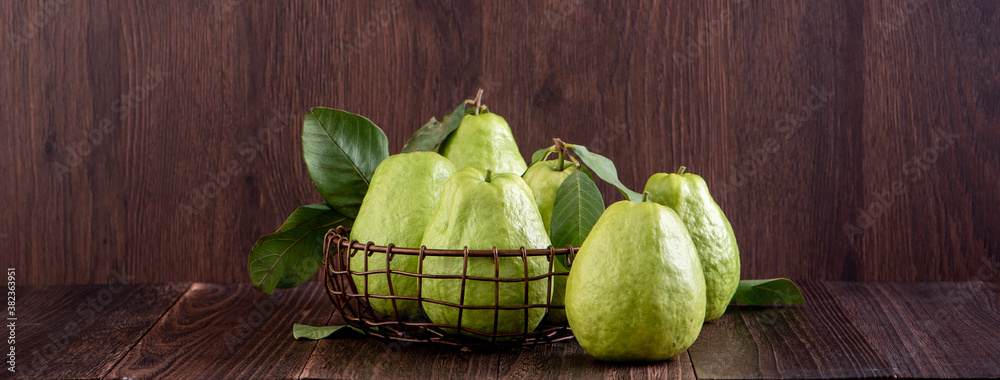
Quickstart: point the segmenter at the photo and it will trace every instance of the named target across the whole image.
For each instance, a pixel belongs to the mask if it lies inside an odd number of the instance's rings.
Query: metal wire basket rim
[[[399,275],[416,278],[439,279],[454,279],[459,280],[464,277],[461,275],[442,275],[414,273],[390,269],[384,270],[360,271],[342,271],[332,270],[331,272],[335,274],[349,274],[357,276],[365,276],[377,274],[386,274]],[[465,279],[470,280],[490,282],[513,282],[536,281],[546,279],[554,275],[568,275],[570,272],[552,271],[547,274],[535,276],[510,278],[498,277],[464,276]]]
[[[355,298],[364,299],[369,298],[405,301],[421,301],[425,303],[431,303],[458,308],[459,307],[466,309],[479,310],[495,310],[493,309],[505,310],[543,309],[547,307],[550,309],[563,309],[566,307],[559,305],[533,304],[525,304],[509,306],[503,305],[466,305],[427,298],[420,298],[413,296],[385,295],[370,294],[366,295],[362,294],[344,294],[350,298]],[[336,294],[343,294],[342,292]]]
[[[391,243],[385,247],[372,242],[363,243],[355,239],[351,240],[338,232],[339,228],[329,230],[328,235],[335,235],[332,240],[337,240],[338,246],[358,251],[365,251],[369,257],[374,253],[389,253],[393,255],[397,254],[413,256],[448,257],[509,257],[563,255],[576,253],[580,248],[570,245],[562,248],[558,248],[551,245],[547,248],[537,249],[526,249],[522,247],[518,249],[499,250],[495,248],[486,250],[471,250],[466,247],[462,249],[453,250],[447,249],[431,249],[424,246],[417,248],[409,248],[397,247]],[[350,256],[354,256],[357,252],[352,252]],[[350,229],[343,229],[345,233]]]

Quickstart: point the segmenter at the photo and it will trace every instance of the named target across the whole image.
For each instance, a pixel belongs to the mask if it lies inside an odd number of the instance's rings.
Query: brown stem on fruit
[[[474,111],[475,115],[479,115],[481,107],[482,107],[482,96],[484,91],[482,88],[478,89],[477,94],[474,100],[475,109]]]
[[[565,167],[565,158],[567,157],[565,144],[561,139],[557,138],[553,138],[555,148],[558,153],[558,158],[557,171],[563,171]],[[569,158],[572,159],[572,157]]]

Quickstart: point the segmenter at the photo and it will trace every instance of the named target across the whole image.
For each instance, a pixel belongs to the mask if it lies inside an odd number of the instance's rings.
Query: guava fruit
[[[564,161],[562,170],[558,170],[559,163],[558,160],[548,160],[546,161],[540,161],[534,164],[525,171],[522,177],[531,189],[540,213],[542,217],[546,232],[551,235],[551,220],[556,190],[569,175],[579,170],[571,161]]]
[[[522,176],[532,191],[533,196],[537,204],[544,223],[546,233],[551,237],[551,219],[556,191],[565,179],[579,169],[572,162],[563,160],[563,170],[559,170],[559,160],[549,160],[547,161],[540,161],[530,166]],[[553,281],[553,287],[551,304],[562,306],[564,297],[566,276],[554,276]],[[559,324],[566,323],[565,313],[564,309],[551,309],[545,318],[546,322]],[[569,271],[558,259],[554,264],[553,271],[565,272]]]
[[[690,233],[701,262],[706,282],[707,307],[705,321],[712,321],[722,316],[736,291],[740,277],[740,260],[738,246],[732,226],[721,209],[711,195],[703,178],[691,173],[685,174],[682,166],[677,174],[658,173],[649,178],[645,186],[645,191],[649,193],[650,200],[668,207],[676,211]]]
[[[501,116],[484,111],[477,115],[465,115],[458,128],[448,136],[441,146],[442,155],[452,160],[456,168],[473,167],[484,171],[488,169],[496,173],[512,173],[520,175],[526,170],[526,164],[520,153],[509,126]]]
[[[552,292],[551,296],[550,305],[555,306],[561,306],[565,307],[565,289],[568,276],[559,275],[561,276],[553,276]],[[547,323],[563,325],[567,323],[567,321],[565,309],[556,309],[554,308],[549,310],[544,319]],[[571,270],[566,267],[557,259],[553,264],[553,272],[568,272]]]
[[[454,249],[487,250],[495,247],[500,250],[546,248],[551,244],[529,189],[517,174],[484,172],[475,168],[467,167],[456,172],[445,184],[438,204],[424,234],[423,243],[428,249]],[[473,306],[493,306],[497,282],[466,279],[464,303],[460,300],[463,291],[461,279],[428,279],[423,282],[423,298]],[[491,334],[496,320],[496,333],[514,333],[525,329],[525,310],[501,310],[497,318],[493,309],[466,309],[462,311],[461,326],[487,334]],[[500,306],[517,306],[527,304],[544,304],[548,295],[547,279],[530,281],[526,301],[524,281],[499,283],[498,301]],[[423,273],[439,275],[462,275],[464,257],[428,257],[424,259]],[[423,308],[430,320],[435,323],[457,325],[459,321],[459,308],[424,301]],[[525,264],[521,257],[502,257],[498,261],[500,278],[525,279]],[[496,277],[496,267],[492,257],[471,257],[467,267],[467,276]],[[548,259],[543,256],[528,257],[527,272],[528,277],[541,276],[548,272]],[[533,308],[528,310],[527,331],[533,331],[542,319],[545,309]],[[486,339],[486,337],[463,331],[464,334]]]
[[[703,325],[705,310],[705,281],[693,243],[686,229],[677,214],[665,206],[650,202],[620,201],[610,206],[597,221],[576,256],[566,286],[566,314],[576,339],[585,350],[597,359],[608,361],[655,361],[668,359],[685,351],[696,339]]]
[[[455,170],[454,166],[449,160],[434,152],[415,152],[394,155],[381,162],[373,174],[370,184],[350,233],[351,237],[363,243],[373,242],[377,245],[386,246],[391,243],[396,247],[419,248],[427,224],[438,201],[441,188]],[[393,294],[399,296],[417,296],[417,278],[393,274],[392,279]],[[390,295],[386,274],[367,275],[368,294]],[[395,255],[391,262],[391,269],[413,273],[417,273],[418,258],[414,256]],[[420,316],[419,304],[415,301],[396,300],[396,306],[400,318],[412,319]],[[393,315],[392,300],[368,298],[372,308],[382,313]],[[384,270],[386,266],[385,254],[375,252],[368,260],[367,271]],[[365,254],[360,252],[351,258],[351,270],[365,271]],[[356,275],[352,277],[359,292],[365,292],[365,276]]]

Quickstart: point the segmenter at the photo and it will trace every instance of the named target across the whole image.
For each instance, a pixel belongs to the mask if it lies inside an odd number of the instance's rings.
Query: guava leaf
[[[293,324],[293,335],[294,339],[302,339],[317,340],[326,338],[340,331],[348,331],[360,334],[364,334],[364,332],[353,326],[346,325],[336,326],[313,326],[298,324]]]
[[[463,102],[455,108],[453,112],[445,117],[441,123],[433,117],[422,127],[415,132],[412,136],[404,145],[401,152],[406,153],[417,151],[437,151],[440,145],[460,124],[462,119],[466,113],[466,107],[467,103]]]
[[[596,182],[593,172],[585,165],[580,165],[580,171],[586,173],[591,180]]]
[[[303,121],[302,142],[303,157],[308,169],[308,173],[316,189],[331,208],[348,217],[356,217],[372,175],[379,163],[389,156],[387,138],[382,130],[366,118],[343,111],[320,107],[316,107],[308,112]]]
[[[551,224],[551,240],[554,247],[562,248],[571,245],[577,247],[581,245],[594,225],[603,213],[605,209],[602,196],[593,180],[580,170],[569,175],[561,184],[555,193]],[[564,255],[558,256],[558,260],[569,269]]]
[[[550,151],[551,147],[547,148],[541,149],[532,154],[532,160],[530,164],[528,165],[530,166],[540,161],[544,160]]]
[[[614,164],[611,160],[601,155],[591,152],[585,147],[581,145],[571,145],[567,144],[567,147],[573,149],[573,151],[593,173],[598,177],[619,189],[623,196],[627,199],[637,203],[642,201],[642,195],[627,188],[618,178],[618,174]]]
[[[797,286],[791,280],[784,278],[779,278],[775,279],[753,280],[741,280],[731,302],[738,302],[742,304],[754,306],[777,303],[796,305],[804,303],[804,298]]]
[[[264,293],[271,294],[275,288],[289,288],[297,286],[311,278],[321,267],[323,255],[322,249],[324,237],[328,230],[339,225],[349,227],[354,221],[333,210],[325,202],[298,207],[275,233],[261,237],[253,247],[249,257],[248,272],[255,287]]]

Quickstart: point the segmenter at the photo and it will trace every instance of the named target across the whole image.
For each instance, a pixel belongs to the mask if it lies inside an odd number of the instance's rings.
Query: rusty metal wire
[[[529,309],[543,309],[546,313],[551,309],[563,309],[563,306],[551,305],[548,295],[544,304],[529,304],[529,282],[545,279],[547,294],[551,294],[554,276],[567,276],[568,272],[554,271],[556,255],[566,255],[570,263],[579,248],[574,247],[538,249],[499,250],[495,247],[491,250],[444,250],[420,248],[400,248],[392,245],[378,246],[371,242],[363,243],[348,238],[348,230],[340,226],[327,233],[324,239],[324,254],[323,265],[326,290],[330,299],[347,324],[355,327],[374,337],[406,342],[439,344],[465,347],[498,345],[505,346],[535,345],[567,340],[573,337],[570,327],[565,324],[543,324],[528,332]],[[436,324],[426,320],[409,320],[400,317],[396,300],[416,301],[422,309],[424,304],[431,303],[458,308],[458,325]],[[458,304],[424,297],[423,282],[427,279],[460,279],[462,291]],[[468,280],[494,282],[494,304],[483,306],[464,305],[466,284]],[[460,257],[464,259],[462,275],[441,275],[424,273],[424,260],[428,257]],[[462,326],[462,312],[466,310],[494,310],[493,331],[485,332]],[[525,315],[522,332],[496,333],[500,310],[523,310]],[[524,305],[499,305],[499,289],[502,282],[523,282],[525,286]],[[474,257],[492,258],[495,268],[494,277],[468,276],[468,261]],[[500,260],[504,257],[520,257],[524,265],[524,278],[500,278]],[[417,297],[396,295],[392,287],[392,276],[404,276],[417,278]],[[351,257],[360,254],[370,257],[375,253],[386,254],[386,269],[370,270],[366,258],[363,268],[351,268]],[[396,256],[417,256],[417,274],[391,269],[390,263]],[[536,276],[528,276],[528,257],[545,256],[549,262],[547,273]],[[368,293],[369,276],[385,276],[389,295]],[[370,299],[389,299],[394,313],[387,315],[376,311],[370,305]],[[361,276],[364,280],[357,286],[351,276]],[[465,334],[454,334],[459,331]]]

